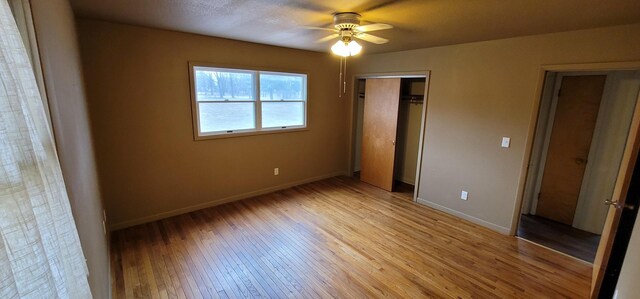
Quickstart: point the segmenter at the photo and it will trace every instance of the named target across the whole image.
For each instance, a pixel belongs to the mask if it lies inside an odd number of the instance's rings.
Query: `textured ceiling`
[[[396,28],[374,33],[391,41],[387,44],[377,45],[362,42],[366,53],[378,53],[511,37],[635,23],[640,23],[640,0],[402,0],[395,1],[381,0],[376,1],[300,0],[86,0],[71,0],[75,12],[81,17],[166,29],[316,51],[326,51],[334,41],[319,43],[313,42],[331,32],[304,28],[308,26],[330,26],[333,12],[352,11],[361,13],[364,23],[379,22],[391,24]]]

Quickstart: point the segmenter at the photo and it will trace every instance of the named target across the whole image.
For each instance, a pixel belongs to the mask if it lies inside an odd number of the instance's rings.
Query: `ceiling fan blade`
[[[321,27],[309,26],[304,26],[301,28],[307,29],[314,30],[318,30],[329,31],[336,32],[338,31],[334,28]]]
[[[365,33],[360,33],[355,36],[356,38],[369,42],[376,44],[384,44],[388,42],[390,40],[373,35]]]
[[[339,37],[339,34],[335,33],[337,34],[332,34],[328,36],[326,36],[315,41],[316,43],[320,43],[324,42],[329,41],[331,40]]]
[[[393,28],[393,26],[388,24],[378,23],[374,23],[376,24],[370,24],[356,27],[355,30],[359,32],[368,32],[380,30],[391,29]]]

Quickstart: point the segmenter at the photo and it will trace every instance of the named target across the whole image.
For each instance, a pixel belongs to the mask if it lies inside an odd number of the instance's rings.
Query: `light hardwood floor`
[[[112,236],[112,263],[115,298],[205,298],[228,297],[313,298],[330,297],[343,298],[384,297],[470,298],[557,297],[584,298],[588,296],[591,271],[591,266],[513,237],[506,236],[412,202],[411,194],[386,192],[351,178],[341,177],[313,183],[254,198],[207,209],[114,232]]]

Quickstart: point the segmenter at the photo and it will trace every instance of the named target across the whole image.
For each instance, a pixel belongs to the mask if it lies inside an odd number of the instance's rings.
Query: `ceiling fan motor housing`
[[[343,12],[334,14],[334,27],[339,30],[352,30],[360,25],[360,21],[361,15],[357,13],[351,12]]]

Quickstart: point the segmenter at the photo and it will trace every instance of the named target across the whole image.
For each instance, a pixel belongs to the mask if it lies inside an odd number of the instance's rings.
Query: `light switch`
[[[468,192],[463,190],[461,193],[460,199],[461,197],[461,199],[466,201],[467,199],[468,201]]]
[[[510,146],[510,137],[503,137],[502,140],[502,142],[501,146],[504,148],[509,148]]]

